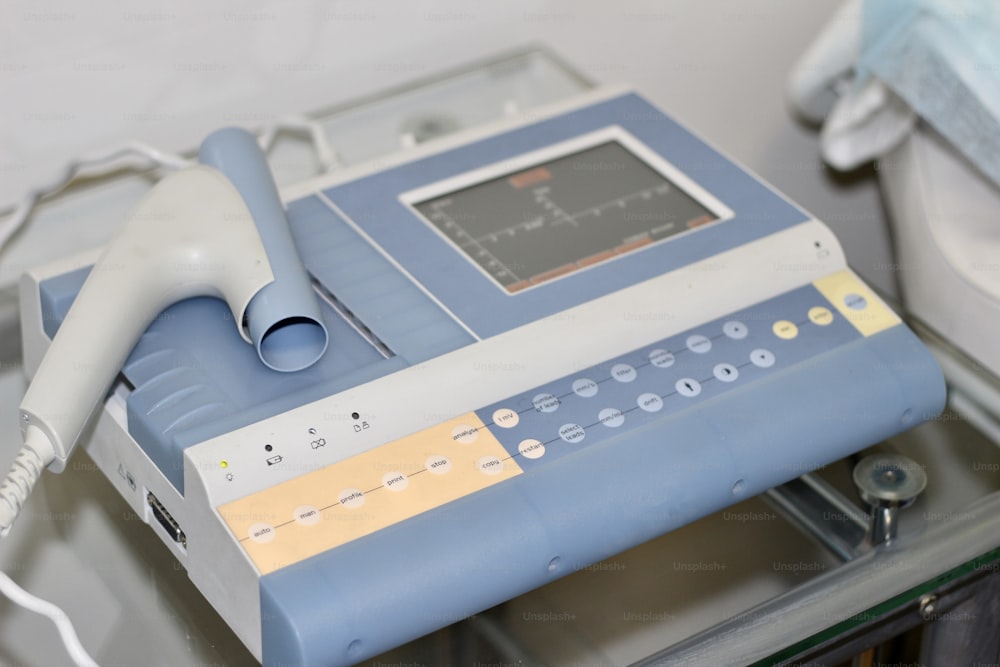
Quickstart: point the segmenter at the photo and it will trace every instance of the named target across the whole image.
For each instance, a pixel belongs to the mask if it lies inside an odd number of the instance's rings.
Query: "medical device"
[[[828,228],[694,135],[633,91],[609,86],[428,142],[284,190],[285,212],[331,344],[317,362],[293,373],[268,368],[242,340],[230,310],[216,298],[187,298],[158,315],[131,351],[84,447],[106,476],[184,566],[193,582],[258,659],[267,664],[351,664],[418,637],[812,470],[935,416],[944,403],[944,382],[933,358],[897,315],[848,268],[839,244]],[[26,368],[34,373],[94,261],[88,256],[33,270],[21,282]]]

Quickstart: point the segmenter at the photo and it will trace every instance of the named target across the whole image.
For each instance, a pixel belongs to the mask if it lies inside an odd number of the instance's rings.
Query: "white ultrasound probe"
[[[180,300],[205,294],[226,299],[238,326],[244,322],[244,314],[253,296],[273,280],[270,264],[253,219],[238,191],[222,173],[207,166],[196,166],[172,174],[156,185],[131,213],[122,228],[97,262],[50,346],[19,408],[24,444],[0,490],[0,534],[7,534],[44,467],[61,473],[93,411],[104,398],[139,337],[160,311]],[[241,325],[240,334],[249,342],[248,333]]]
[[[278,191],[264,154],[253,135],[239,128],[224,128],[209,135],[202,144],[198,157],[205,164],[184,169],[164,179],[138,204],[92,270],[52,342],[19,408],[24,444],[0,490],[0,536],[6,535],[44,467],[61,472],[95,409],[104,398],[140,336],[160,312],[176,302],[196,296],[216,296],[227,301],[242,339],[255,346],[261,361],[275,372],[292,372],[311,366],[325,352],[328,336],[310,284],[294,246]]]

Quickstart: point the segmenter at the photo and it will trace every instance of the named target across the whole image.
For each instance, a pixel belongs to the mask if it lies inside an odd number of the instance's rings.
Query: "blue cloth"
[[[861,87],[874,76],[947,139],[994,182],[1000,185],[1000,3],[996,0],[865,0],[862,17],[862,46],[856,69],[856,86]]]

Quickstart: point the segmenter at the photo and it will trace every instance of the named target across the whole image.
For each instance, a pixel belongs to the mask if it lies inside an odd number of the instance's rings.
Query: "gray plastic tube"
[[[203,142],[199,151],[199,161],[223,173],[238,190],[253,218],[267,254],[275,280],[260,291],[246,309],[245,323],[262,363],[277,371],[290,372],[308,368],[324,354],[328,343],[328,333],[322,319],[318,302],[293,241],[275,183],[265,156],[253,135],[241,128],[224,128],[211,133]]]

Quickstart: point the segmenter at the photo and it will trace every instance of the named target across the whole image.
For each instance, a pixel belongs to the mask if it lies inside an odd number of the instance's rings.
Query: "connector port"
[[[149,506],[154,517],[157,521],[174,541],[180,544],[186,549],[187,545],[186,537],[183,531],[178,524],[153,493],[147,490],[146,499]]]

